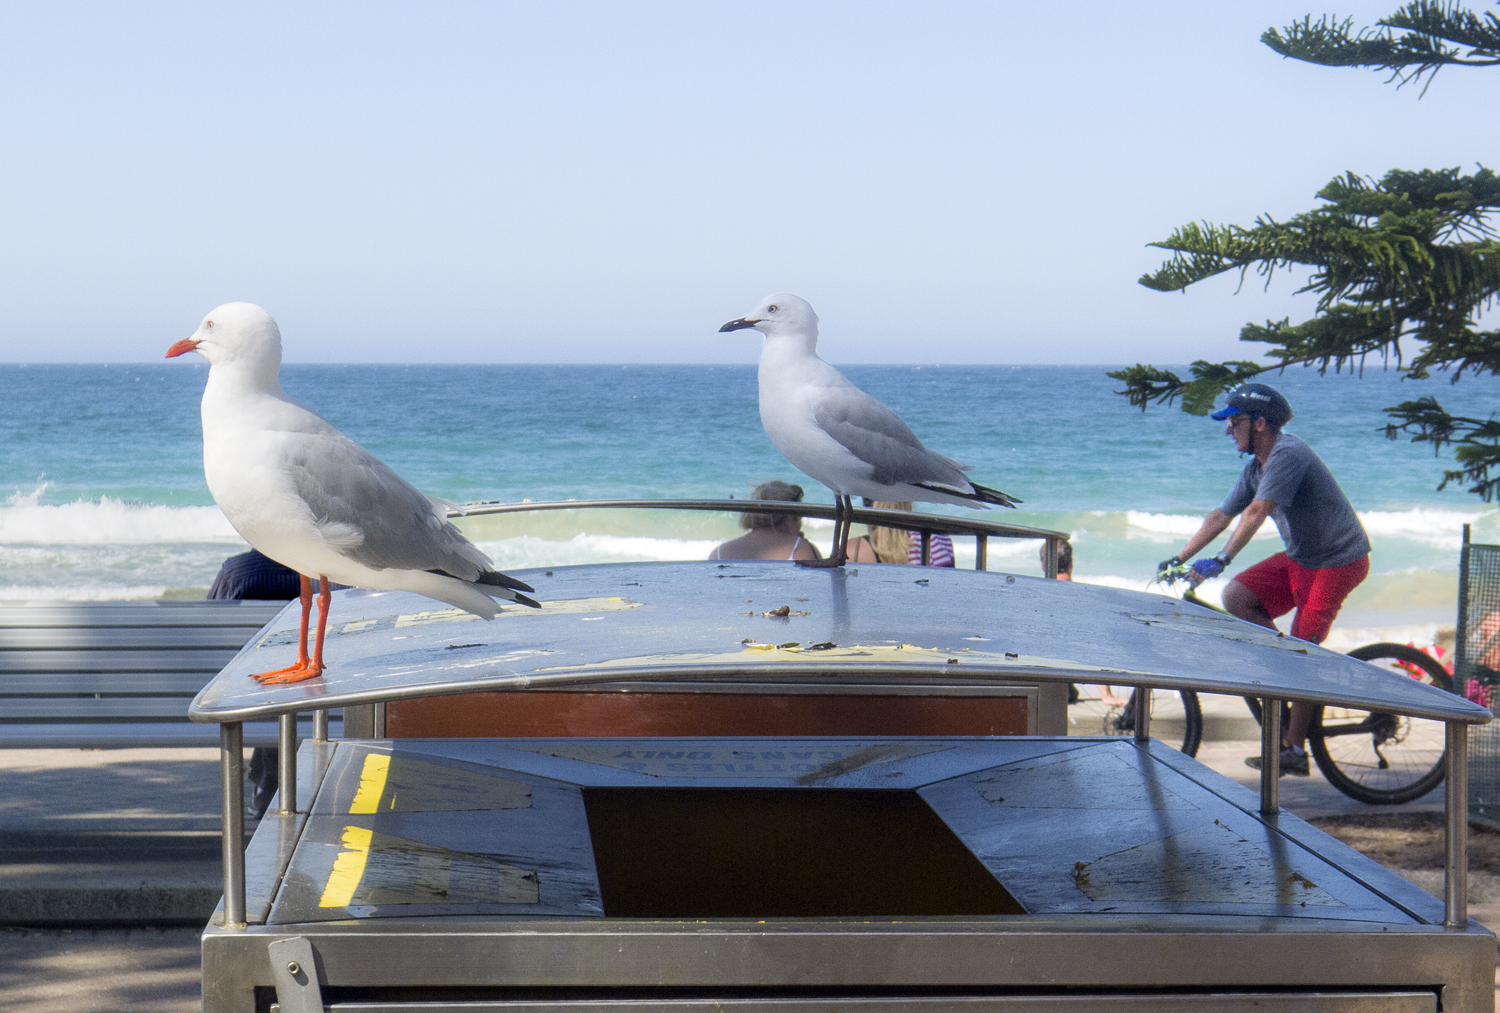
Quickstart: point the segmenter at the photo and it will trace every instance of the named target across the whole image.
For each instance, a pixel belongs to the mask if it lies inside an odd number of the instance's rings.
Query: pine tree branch
[[[1218,364],[1198,359],[1190,367],[1195,378],[1185,381],[1173,372],[1141,364],[1123,370],[1107,372],[1109,377],[1123,381],[1126,389],[1114,392],[1126,396],[1132,406],[1139,406],[1144,412],[1151,402],[1169,405],[1181,397],[1183,410],[1195,415],[1208,415],[1218,395],[1273,367],[1249,361],[1237,360]]]
[[[1310,16],[1279,31],[1273,27],[1262,34],[1261,41],[1284,57],[1327,66],[1359,66],[1391,71],[1391,79],[1402,85],[1428,75],[1428,84],[1441,67],[1450,65],[1475,67],[1500,65],[1500,19],[1491,11],[1479,16],[1456,3],[1439,0],[1416,0],[1369,28],[1352,31],[1352,18],[1339,21],[1328,15],[1315,22]]]
[[[1436,455],[1444,445],[1453,445],[1455,459],[1462,467],[1445,471],[1440,490],[1452,482],[1471,482],[1469,491],[1489,502],[1500,492],[1500,421],[1452,415],[1444,410],[1435,398],[1429,396],[1383,409],[1391,418],[1384,430],[1388,439],[1397,439],[1403,433],[1411,433],[1413,442],[1430,442]]]

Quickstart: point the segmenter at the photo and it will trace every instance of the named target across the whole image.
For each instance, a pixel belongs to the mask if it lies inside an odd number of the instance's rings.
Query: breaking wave
[[[197,542],[243,543],[217,506],[170,506],[129,502],[107,496],[57,505],[42,505],[39,500],[51,483],[42,482],[30,493],[15,492],[0,507],[0,542],[11,544],[54,545],[88,545]]]
[[[1358,511],[1360,519],[1371,539],[1410,539],[1449,551],[1457,551],[1461,545],[1463,525],[1470,524],[1494,533],[1497,527],[1495,511],[1461,511],[1437,508],[1414,508],[1406,510],[1384,511]],[[1183,541],[1197,531],[1203,520],[1201,515],[1151,513],[1138,511],[1126,511],[1127,538],[1166,543]],[[1278,535],[1273,524],[1267,524],[1257,533],[1256,538],[1274,538]],[[1477,531],[1474,540],[1483,540]]]

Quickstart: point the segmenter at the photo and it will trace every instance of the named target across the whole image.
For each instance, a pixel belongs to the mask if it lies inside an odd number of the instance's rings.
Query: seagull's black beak
[[[723,325],[719,330],[721,333],[754,327],[759,321],[754,321],[744,318],[740,318],[729,322]]]

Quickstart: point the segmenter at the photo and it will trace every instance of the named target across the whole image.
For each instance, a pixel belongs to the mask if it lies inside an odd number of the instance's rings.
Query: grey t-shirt
[[[1325,464],[1311,448],[1293,434],[1283,433],[1274,445],[1264,467],[1253,457],[1220,509],[1230,517],[1236,516],[1255,499],[1274,501],[1277,505],[1272,515],[1285,544],[1288,557],[1303,567],[1317,569],[1345,566],[1370,553],[1370,542],[1353,508]]]

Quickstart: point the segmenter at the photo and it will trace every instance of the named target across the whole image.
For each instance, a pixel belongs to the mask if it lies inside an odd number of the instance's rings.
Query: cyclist
[[[1208,516],[1179,554],[1159,565],[1159,574],[1192,558],[1223,532],[1237,514],[1241,518],[1225,548],[1214,557],[1195,561],[1189,575],[1194,584],[1220,575],[1269,517],[1273,518],[1287,548],[1239,573],[1222,594],[1224,606],[1232,615],[1274,630],[1274,619],[1296,609],[1291,635],[1317,644],[1325,639],[1347,595],[1368,575],[1370,543],[1354,509],[1325,464],[1301,439],[1281,429],[1294,416],[1286,398],[1268,384],[1250,383],[1238,387],[1212,419],[1228,422],[1226,434],[1233,438],[1240,453],[1253,455],[1228,498]],[[1280,771],[1306,777],[1310,771],[1304,743],[1315,705],[1294,702],[1280,755]],[[1252,767],[1260,767],[1259,755],[1245,760]]]

